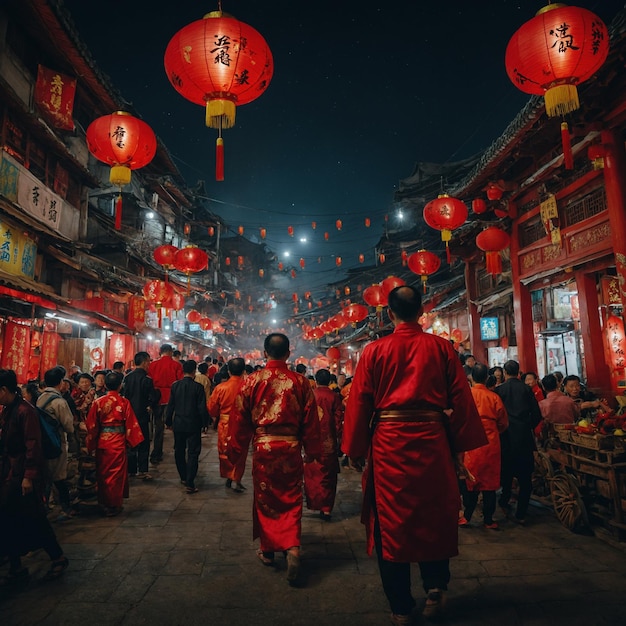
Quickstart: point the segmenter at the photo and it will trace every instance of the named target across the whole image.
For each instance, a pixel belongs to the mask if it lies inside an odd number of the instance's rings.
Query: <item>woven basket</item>
[[[593,435],[581,433],[577,433],[574,431],[570,431],[571,441],[579,446],[597,450],[612,450],[614,446],[613,440],[615,438],[611,435],[594,434]]]

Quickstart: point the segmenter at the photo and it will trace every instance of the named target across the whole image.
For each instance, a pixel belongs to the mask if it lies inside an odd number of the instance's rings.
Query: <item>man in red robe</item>
[[[328,369],[320,369],[315,373],[316,386],[314,393],[317,405],[320,424],[321,444],[322,453],[318,461],[305,458],[304,473],[304,480],[307,508],[313,510],[319,510],[321,519],[330,522],[336,494],[337,478],[339,470],[338,451],[338,443],[341,433],[343,414],[343,407],[341,395],[329,388],[331,375]]]
[[[464,464],[468,474],[463,492],[464,516],[458,524],[464,526],[468,525],[475,509],[481,492],[483,496],[483,519],[485,528],[492,530],[498,530],[498,524],[492,519],[496,508],[496,492],[500,486],[501,449],[500,444],[500,434],[508,428],[508,416],[502,399],[495,392],[488,390],[485,384],[488,376],[488,367],[483,364],[476,364],[472,369],[471,375],[474,382],[471,391],[486,434],[488,439],[487,445],[466,452],[464,458]]]
[[[238,493],[243,493],[245,488],[241,482],[245,467],[247,456],[247,449],[240,455],[236,465],[231,464],[227,454],[229,438],[229,421],[237,395],[241,386],[245,369],[245,362],[243,358],[233,358],[228,361],[228,369],[230,376],[227,380],[217,385],[210,398],[208,404],[209,415],[213,419],[214,427],[217,431],[217,446],[220,470],[220,476],[226,479],[226,487]]]
[[[98,501],[106,516],[115,516],[122,511],[123,498],[128,498],[129,494],[127,460],[127,447],[135,447],[144,440],[140,425],[128,400],[118,393],[124,376],[116,372],[110,372],[105,379],[105,386],[109,391],[105,396],[96,399],[92,404],[86,420],[87,434],[87,446],[89,453],[96,452],[96,473],[98,489]]]
[[[228,450],[229,459],[235,466],[246,452],[253,436],[253,483],[254,487],[253,538],[260,538],[259,558],[266,565],[274,564],[274,551],[287,551],[287,580],[292,585],[297,584],[300,562],[303,466],[301,450],[311,459],[320,457],[320,433],[316,401],[308,380],[300,374],[289,369],[286,362],[290,354],[288,337],[279,333],[272,333],[266,337],[264,344],[266,367],[249,375],[241,386],[229,423],[230,444]]]
[[[153,449],[150,456],[150,462],[155,465],[159,463],[163,460],[164,421],[165,411],[170,398],[171,387],[174,382],[183,378],[183,371],[181,363],[173,358],[173,347],[169,344],[163,344],[160,348],[160,358],[150,363],[148,374],[153,380],[154,386],[160,394],[159,406],[157,411],[153,414]]]
[[[419,563],[427,599],[423,614],[427,617],[439,617],[443,611],[444,592],[449,580],[449,558],[458,554],[458,512],[460,499],[455,462],[459,463],[460,453],[484,445],[487,441],[464,371],[457,354],[448,340],[423,332],[418,320],[422,312],[420,291],[412,286],[401,286],[391,291],[388,298],[388,314],[395,328],[393,333],[366,346],[357,366],[345,412],[342,448],[351,459],[353,466],[360,466],[358,460],[369,453],[369,462],[364,478],[364,494],[362,520],[367,527],[368,553],[376,546],[382,583],[392,610],[392,621],[397,624],[409,624],[415,602],[411,594],[410,562]]]

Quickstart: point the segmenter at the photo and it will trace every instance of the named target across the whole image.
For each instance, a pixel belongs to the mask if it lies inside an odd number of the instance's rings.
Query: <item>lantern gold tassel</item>
[[[115,204],[115,230],[121,230],[122,222],[122,194],[121,188]]]
[[[224,99],[212,99],[207,102],[206,107],[206,126],[212,128],[221,128],[228,129],[234,127],[236,116],[236,105],[232,100]]]
[[[501,256],[499,251],[486,251],[486,268],[487,272],[493,276],[497,275],[502,273],[502,261]]]
[[[224,181],[224,143],[222,137],[218,137],[216,141],[216,181]]]
[[[548,117],[562,116],[577,110],[580,106],[577,89],[575,85],[569,84],[561,84],[553,87],[547,90],[544,96],[546,111]]]
[[[563,152],[565,169],[570,170],[574,170],[574,163],[572,150],[571,143],[571,137],[569,132],[569,128],[567,122],[561,122],[561,133]]]

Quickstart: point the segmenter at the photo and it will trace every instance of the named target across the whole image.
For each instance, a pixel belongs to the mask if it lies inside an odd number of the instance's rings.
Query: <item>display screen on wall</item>
[[[490,340],[499,340],[499,319],[496,317],[484,317],[480,318],[480,322],[481,340],[487,341]]]

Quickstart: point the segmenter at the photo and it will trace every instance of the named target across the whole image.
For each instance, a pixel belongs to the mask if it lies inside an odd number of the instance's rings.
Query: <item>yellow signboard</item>
[[[8,226],[6,223],[0,222],[0,270],[18,276],[25,276],[29,278],[34,278],[35,264],[37,249],[35,242],[30,239],[16,228]]]

